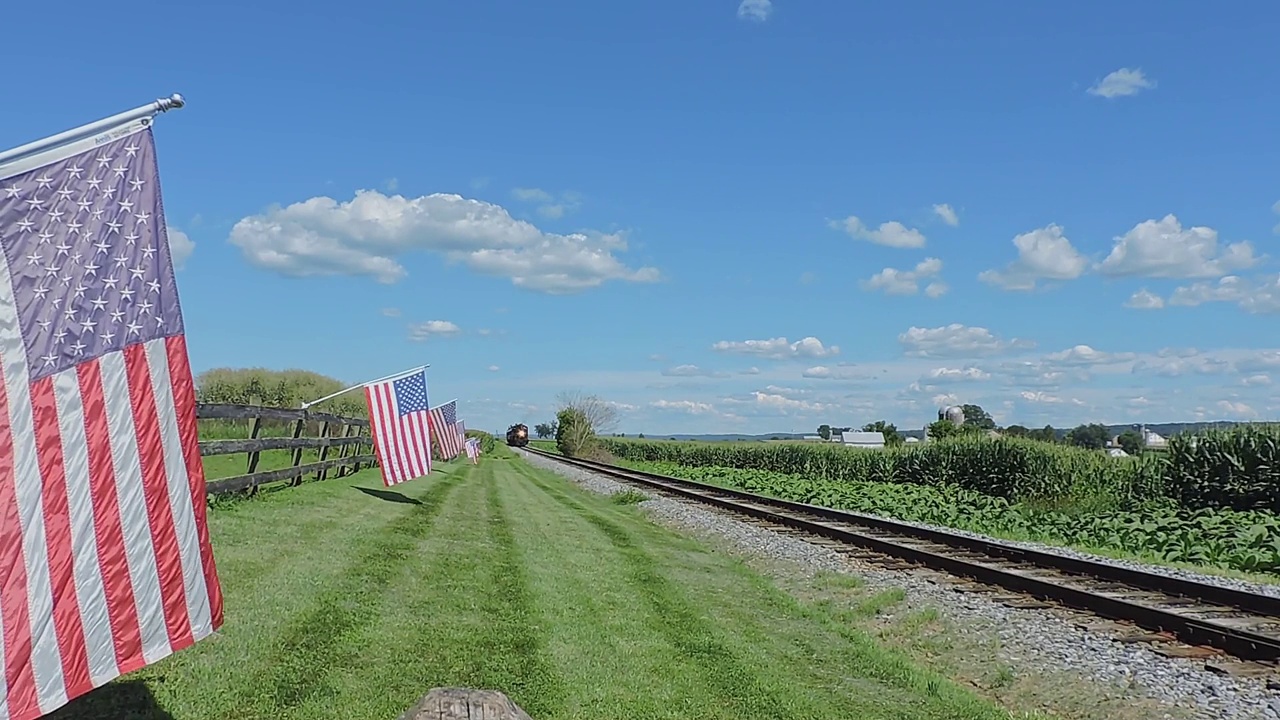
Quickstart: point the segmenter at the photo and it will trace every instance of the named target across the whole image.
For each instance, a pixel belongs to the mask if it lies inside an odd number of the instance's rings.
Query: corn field
[[[607,450],[621,459],[648,462],[670,462],[693,467],[727,467],[770,471],[834,481],[870,481],[958,487],[1012,500],[1052,505],[1059,502],[1097,504],[1099,510],[1137,507],[1153,499],[1168,499],[1190,509],[1220,507],[1239,510],[1262,509],[1280,512],[1280,426],[1243,426],[1237,428],[1176,436],[1170,440],[1168,452],[1116,458],[1097,452],[1021,438],[962,437],[918,445],[875,450],[802,443],[707,443],[601,438]]]

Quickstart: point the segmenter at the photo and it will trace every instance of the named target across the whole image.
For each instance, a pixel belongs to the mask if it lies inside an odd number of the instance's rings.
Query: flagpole
[[[309,402],[305,402],[301,404],[301,409],[306,409],[311,406],[319,403],[339,396],[347,392],[361,388],[368,385],[404,376],[415,373],[430,367],[431,365],[427,364],[396,373],[354,385],[316,400]]]
[[[169,97],[158,99],[145,105],[39,140],[0,153],[0,166],[21,157],[34,154],[57,146],[69,141],[90,136],[100,131],[158,113],[185,106],[185,100],[181,94],[175,93]]]

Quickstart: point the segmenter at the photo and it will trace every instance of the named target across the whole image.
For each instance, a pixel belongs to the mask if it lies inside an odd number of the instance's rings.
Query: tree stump
[[[455,687],[438,687],[431,690],[396,720],[532,720],[532,718],[500,691]]]

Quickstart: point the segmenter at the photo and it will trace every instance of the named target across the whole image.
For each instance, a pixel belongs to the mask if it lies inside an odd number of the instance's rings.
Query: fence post
[[[319,438],[323,439],[329,437],[330,426],[330,422],[326,420],[322,424],[319,435]],[[319,457],[319,462],[324,462],[329,454],[330,445],[325,445],[320,448]],[[326,479],[327,473],[327,468],[321,468],[314,474],[314,479],[318,481]]]
[[[246,474],[253,474],[257,469],[260,458],[260,452],[254,451],[248,454],[247,467]],[[252,424],[249,439],[259,439],[262,425],[262,420],[261,416],[254,416]],[[246,494],[250,496],[255,495],[258,489],[256,484],[250,488]]]
[[[292,438],[296,439],[300,438],[305,427],[306,420],[305,417],[297,420],[294,425]],[[301,463],[303,452],[303,448],[299,447],[294,449],[292,457],[292,467],[297,468]],[[303,481],[303,475],[296,475],[289,484],[295,486],[300,485]]]
[[[344,423],[341,437],[345,439],[351,438],[354,430],[358,432],[359,428],[348,423]],[[341,478],[351,474],[350,466],[346,464],[341,464],[336,469],[336,477]],[[345,443],[340,447],[338,459],[344,459],[351,455],[351,443]]]

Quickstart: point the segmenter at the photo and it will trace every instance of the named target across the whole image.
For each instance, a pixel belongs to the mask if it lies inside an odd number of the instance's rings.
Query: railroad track
[[[769,525],[824,537],[863,551],[858,557],[897,569],[926,568],[1018,593],[1022,600],[1007,598],[1014,607],[1054,607],[1052,603],[1143,628],[1150,632],[1133,634],[1131,626],[1125,640],[1169,643],[1176,640],[1186,645],[1161,647],[1161,653],[1176,657],[1206,658],[1212,669],[1233,674],[1274,676],[1280,668],[1280,598],[999,543],[840,510],[779,499],[693,481],[562,456],[526,447],[533,454],[746,516]],[[1213,662],[1226,654],[1247,662]]]

